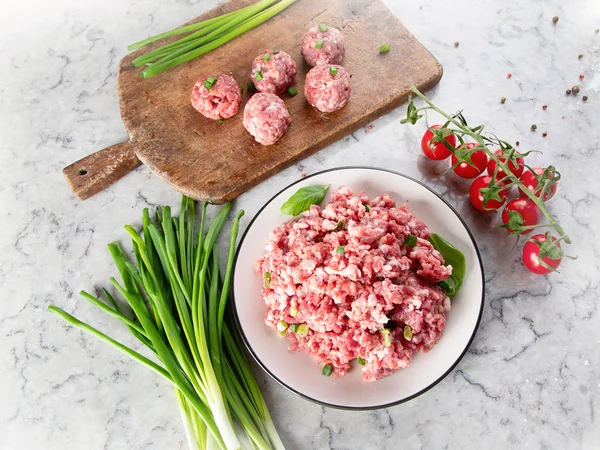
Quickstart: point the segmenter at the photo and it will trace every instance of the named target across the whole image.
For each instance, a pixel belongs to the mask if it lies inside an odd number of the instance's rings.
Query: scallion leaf
[[[288,323],[282,320],[283,321],[279,321],[277,325],[277,330],[281,332],[287,330],[288,326]]]
[[[412,336],[413,336],[411,327],[407,325],[405,325],[403,332],[404,338],[409,341],[412,340]]]
[[[269,288],[270,286],[271,277],[271,273],[270,272],[266,272],[265,275],[265,287]]]
[[[380,329],[379,332],[382,336],[384,341],[384,345],[385,347],[389,347],[391,346],[391,342],[390,331],[389,329],[383,328],[384,329]]]
[[[306,324],[300,324],[297,329],[297,331],[298,335],[303,336],[307,336],[309,329],[308,325]]]
[[[315,46],[316,49],[320,49],[322,48],[324,44],[324,40],[322,39],[320,39],[316,41]]]
[[[358,357],[357,360],[358,364],[362,365],[360,366],[364,366],[366,365],[366,361],[361,357]]]
[[[411,248],[415,246],[417,243],[417,236],[413,235],[414,234],[409,234],[405,240],[404,242],[404,246]]]
[[[267,53],[263,55],[262,60],[267,61],[269,60],[271,55],[268,53]]]
[[[366,212],[370,212],[371,208],[369,204],[364,204],[364,206],[366,210]]]
[[[331,75],[334,76],[338,74],[338,70],[335,66],[331,65],[333,66],[330,66],[329,70]]]
[[[290,316],[295,317],[297,316],[298,312],[297,308],[293,307],[291,307],[289,312]]]
[[[322,23],[318,25],[318,29],[322,32],[327,32],[329,28],[326,24]]]
[[[259,69],[255,74],[255,78],[258,82],[259,81],[263,80],[262,71],[260,67]]]
[[[275,55],[280,53],[280,50],[276,49],[277,50],[273,50],[273,54]]]
[[[249,82],[248,81],[247,86],[248,91],[256,91],[256,88],[253,82]]]
[[[384,44],[379,47],[379,53],[382,54],[388,53],[390,50],[390,45],[388,44]]]
[[[290,326],[290,330],[293,332],[297,332],[299,327],[299,325],[297,324],[293,324]]]
[[[216,77],[212,76],[211,76],[206,79],[205,79],[203,83],[204,87],[208,90],[210,90],[214,84],[218,79]]]
[[[322,374],[325,376],[331,376],[333,369],[331,365],[329,364],[325,364],[322,369]]]
[[[336,253],[339,255],[344,255],[345,253],[345,247],[343,246],[338,246],[336,249]]]
[[[289,86],[287,89],[287,92],[292,96],[296,96],[298,93],[297,89],[293,86]]]
[[[341,231],[346,229],[346,225],[344,221],[342,220],[340,220],[336,225],[336,227],[331,231],[336,232]]]

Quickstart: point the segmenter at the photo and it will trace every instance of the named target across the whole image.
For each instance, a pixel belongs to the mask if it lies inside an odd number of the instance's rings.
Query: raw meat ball
[[[232,117],[238,113],[242,98],[240,88],[236,81],[230,76],[222,74],[214,76],[206,76],[201,78],[195,83],[190,96],[192,106],[199,112],[209,119],[226,119]]]
[[[342,66],[336,65],[317,65],[308,72],[305,83],[304,92],[307,102],[322,112],[333,112],[345,106],[349,99],[351,92],[350,77],[348,73]]]
[[[312,28],[305,34],[302,45],[302,53],[305,59],[310,66],[315,66],[321,64],[341,64],[345,54],[345,43],[343,35],[338,29],[322,24]]]
[[[282,136],[290,123],[290,115],[284,101],[272,93],[257,93],[246,104],[243,117],[243,125],[252,136],[254,136],[256,141],[264,145],[271,145],[278,141]]]
[[[253,60],[251,72],[251,78],[257,90],[261,92],[276,94],[282,94],[293,82],[297,72],[296,65],[290,55],[283,51],[267,49]]]

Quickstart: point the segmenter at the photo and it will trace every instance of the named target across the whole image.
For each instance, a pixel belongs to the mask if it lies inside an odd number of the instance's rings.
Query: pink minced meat
[[[218,79],[209,90],[203,83],[210,76],[208,75],[201,78],[195,83],[190,96],[191,104],[195,109],[206,117],[214,120],[230,118],[237,114],[242,100],[240,88],[236,81],[230,76],[222,74],[214,76]]]
[[[350,77],[348,73],[342,66],[336,65],[331,66],[327,65],[317,65],[308,72],[305,83],[304,91],[307,102],[322,112],[333,112],[345,106],[349,99],[351,92]],[[332,74],[332,66],[337,70],[337,74]]]
[[[330,27],[324,32],[320,31],[318,25],[308,30],[303,39],[302,48],[302,53],[307,63],[311,66],[315,66],[319,64],[341,64],[344,57],[346,48],[344,38],[341,32],[337,28]],[[323,41],[321,48],[317,48],[317,41]]]
[[[271,232],[264,257],[256,262],[256,274],[266,281],[261,293],[268,308],[265,319],[266,324],[275,329],[282,320],[289,324],[286,334],[291,350],[308,352],[321,364],[331,364],[334,376],[344,376],[350,369],[350,362],[360,356],[365,362],[362,371],[363,380],[377,380],[409,365],[414,354],[428,352],[442,335],[446,314],[450,309],[450,300],[442,289],[435,284],[451,275],[452,267],[444,265],[444,259],[428,242],[429,230],[405,205],[397,207],[389,195],[383,194],[371,200],[362,191],[355,195],[348,187],[341,187],[333,193],[331,202],[323,208],[314,205],[298,219],[284,223]],[[290,330],[292,324],[306,324],[309,332],[304,336]],[[410,234],[417,236],[417,244],[410,249],[403,244]],[[380,331],[385,328],[390,329],[391,344],[387,347]],[[405,325],[412,329],[412,338],[408,341],[404,336]]]
[[[293,82],[297,73],[296,64],[289,54],[283,51],[277,51],[277,54],[272,50],[267,49],[255,58],[252,63],[251,76],[253,82],[257,90],[261,92],[276,94],[282,94]],[[270,55],[265,61],[265,55]],[[257,75],[260,71],[260,76]]]
[[[255,137],[256,141],[264,145],[271,145],[278,141],[283,135],[290,123],[290,114],[283,100],[273,94],[267,93],[257,93],[248,101],[245,107],[243,117],[243,125],[250,134]]]

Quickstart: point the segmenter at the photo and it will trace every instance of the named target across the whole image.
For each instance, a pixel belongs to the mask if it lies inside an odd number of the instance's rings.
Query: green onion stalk
[[[234,218],[230,237],[225,277],[221,273],[216,243],[232,207],[229,202],[220,209],[205,232],[207,203],[200,213],[200,230],[196,232],[196,203],[183,196],[179,217],[173,217],[169,206],[158,208],[155,217],[151,218],[148,209],[143,210],[141,231],[129,225],[124,226],[133,243],[133,260],[127,257],[117,242],[107,245],[122,280],[109,279],[128,306],[127,311],[107,289],[101,290],[106,302],[84,291],[80,293],[83,298],[126,326],[133,336],[147,348],[150,358],[72,316],[53,304],[47,309],[72,325],[103,340],[160,375],[174,387],[190,449],[238,449],[242,447],[236,431],[236,422],[249,440],[253,449],[284,449],[283,445],[275,429],[269,412],[227,308],[239,221],[245,212],[241,211]]]
[[[186,26],[145,39],[129,46],[128,50],[134,50],[163,39],[185,34],[186,36],[147,52],[135,58],[132,63],[135,67],[148,66],[139,73],[142,78],[150,78],[178,65],[184,63],[207,53],[262,24],[288,7],[298,0],[259,0],[251,5],[217,17]]]

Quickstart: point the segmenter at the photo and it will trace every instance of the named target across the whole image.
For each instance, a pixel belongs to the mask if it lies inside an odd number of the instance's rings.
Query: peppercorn
[[[454,46],[456,49],[459,45],[459,42],[457,41],[454,42]]]
[[[580,74],[579,77],[580,80],[583,80],[585,76],[583,75],[585,74]]]
[[[506,98],[505,97],[501,97],[500,102],[502,104],[504,104],[506,102]]]
[[[579,54],[578,57],[578,59],[582,59],[584,55],[583,54]]]
[[[573,94],[577,94],[581,91],[580,90],[579,86],[576,85],[572,87],[571,90]]]
[[[543,132],[542,135],[542,137],[546,137],[547,136],[547,132]]]
[[[566,95],[570,95],[571,94],[571,90],[569,89],[566,90]]]
[[[536,124],[532,124],[531,127],[531,131],[536,131],[537,127],[537,126]]]
[[[584,102],[588,100],[588,96],[585,96],[585,94],[582,98],[582,99]]]
[[[509,74],[508,72],[507,77],[509,80],[512,76],[512,74],[510,73]]]
[[[516,146],[519,146],[520,144],[520,142],[518,141],[516,141]]]
[[[558,16],[554,16],[552,19],[552,21],[555,25],[557,23],[559,19]]]
[[[547,105],[543,105],[542,108],[543,110],[547,110]]]

